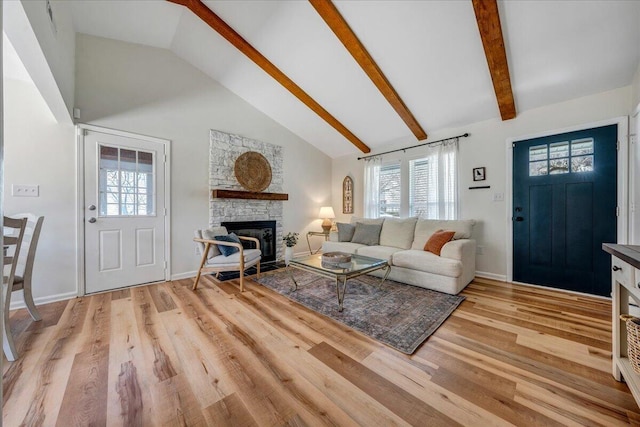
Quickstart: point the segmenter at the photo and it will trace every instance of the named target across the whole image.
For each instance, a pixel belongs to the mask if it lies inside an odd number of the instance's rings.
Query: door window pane
[[[155,215],[154,202],[154,153],[100,145],[99,150],[99,212],[101,216],[146,216]]]
[[[577,140],[571,141],[571,156],[578,156],[588,154],[592,154],[594,149],[594,143],[593,139],[589,138],[589,139]]]
[[[569,173],[568,161],[567,157],[563,159],[554,159],[549,161],[549,174],[560,174]]]
[[[542,160],[546,160],[547,158],[547,145],[541,145],[539,146],[530,147],[529,150],[529,160],[530,162]]]
[[[529,176],[540,176],[547,175],[547,162],[545,159],[544,161],[540,161],[532,162],[529,163]]]
[[[553,143],[549,145],[549,158],[551,159],[569,157],[569,142],[560,142],[558,143]]]
[[[571,172],[591,172],[594,170],[593,163],[593,159],[594,159],[593,155],[584,156],[572,157],[571,162]]]

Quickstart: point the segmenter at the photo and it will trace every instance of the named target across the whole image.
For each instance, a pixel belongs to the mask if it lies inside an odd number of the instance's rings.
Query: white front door
[[[166,243],[165,228],[166,213],[165,206],[165,144],[153,141],[84,129],[84,191],[85,285],[86,293],[93,293],[140,284],[165,280],[166,263],[165,248]]]

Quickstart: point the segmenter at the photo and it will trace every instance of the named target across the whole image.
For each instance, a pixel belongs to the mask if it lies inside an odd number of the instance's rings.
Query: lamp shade
[[[329,207],[321,207],[318,216],[320,218],[327,219],[325,218],[331,219],[335,218],[335,214],[332,207],[328,206]]]

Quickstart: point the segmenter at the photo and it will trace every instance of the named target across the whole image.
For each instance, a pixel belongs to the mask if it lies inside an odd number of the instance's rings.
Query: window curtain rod
[[[435,141],[428,142],[416,145],[398,149],[388,151],[376,154],[360,157],[356,159],[360,160],[380,156],[387,154],[396,152],[403,151],[424,146],[438,143],[452,140],[467,137],[471,134],[466,133],[456,136]]]

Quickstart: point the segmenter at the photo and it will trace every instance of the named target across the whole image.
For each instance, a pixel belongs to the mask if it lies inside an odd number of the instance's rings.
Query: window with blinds
[[[457,176],[455,152],[437,154],[424,158],[409,161],[409,215],[432,219],[457,219]]]
[[[401,201],[401,170],[399,162],[398,164],[390,164],[381,166],[379,178],[379,216],[390,216],[399,217],[400,215]]]

